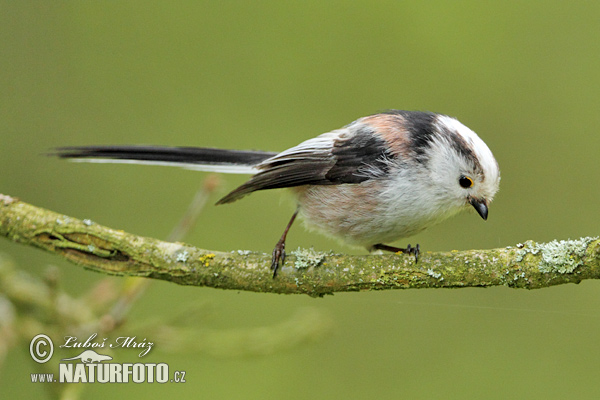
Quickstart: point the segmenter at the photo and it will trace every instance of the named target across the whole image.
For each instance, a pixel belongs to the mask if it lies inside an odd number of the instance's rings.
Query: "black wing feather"
[[[290,151],[282,153],[261,163],[256,167],[262,170],[245,183],[220,200],[217,204],[222,204],[232,202],[254,191],[308,185],[324,185],[357,184],[373,177],[364,172],[374,168],[384,171],[390,166],[385,160],[391,158],[388,148],[384,140],[374,134],[372,128],[366,125],[354,123],[345,128],[346,135],[340,134],[328,149],[316,146],[313,150],[302,144],[298,146],[298,152]]]

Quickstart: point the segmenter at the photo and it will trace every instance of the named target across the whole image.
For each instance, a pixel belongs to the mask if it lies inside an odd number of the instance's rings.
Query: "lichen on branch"
[[[274,280],[270,269],[271,255],[249,251],[220,252],[201,249],[179,242],[171,243],[152,238],[138,236],[99,225],[89,220],[81,220],[31,205],[9,196],[0,194],[0,235],[16,242],[37,247],[56,254],[84,268],[111,275],[144,277],[168,281],[184,285],[203,286],[226,289],[319,296],[336,292],[417,288],[444,288],[505,286],[530,289],[600,278],[600,240],[593,238],[536,243],[532,241],[504,248],[445,252],[425,252],[416,264],[413,257],[401,255],[344,255],[304,250],[290,252],[284,267]]]

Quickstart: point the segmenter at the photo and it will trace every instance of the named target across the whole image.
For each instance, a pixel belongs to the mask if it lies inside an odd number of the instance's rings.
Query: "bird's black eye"
[[[459,183],[461,187],[466,189],[472,187],[474,183],[472,179],[469,177],[462,175],[461,175],[459,179]]]

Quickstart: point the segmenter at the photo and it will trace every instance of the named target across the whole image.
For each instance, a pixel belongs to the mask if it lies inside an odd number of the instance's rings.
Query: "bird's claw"
[[[284,265],[286,256],[285,247],[285,241],[279,241],[276,245],[272,253],[271,271],[273,269],[273,279],[277,276],[278,269]]]
[[[371,250],[381,250],[393,252],[397,254],[401,253],[406,254],[410,254],[414,255],[415,259],[415,263],[417,264],[420,253],[420,245],[418,244],[413,248],[409,243],[406,248],[401,248],[390,246],[380,243],[371,247]]]
[[[415,263],[418,263],[418,260],[420,252],[420,245],[418,244],[417,243],[416,247],[411,247],[411,245],[409,243],[406,248],[403,252],[406,254],[413,254],[415,258]]]

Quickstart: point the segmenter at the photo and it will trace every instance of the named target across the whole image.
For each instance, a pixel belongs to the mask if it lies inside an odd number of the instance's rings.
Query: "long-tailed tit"
[[[274,278],[285,260],[285,238],[296,216],[300,214],[308,226],[350,244],[366,247],[369,251],[377,249],[418,255],[419,247],[396,248],[385,244],[415,234],[472,205],[484,220],[488,217],[488,207],[499,187],[500,175],[498,164],[487,145],[470,129],[455,119],[445,115],[427,112],[393,110],[361,118],[340,129],[325,133],[280,153],[188,147],[128,146],[91,146],[58,148],[55,153],[58,157],[90,162],[109,162],[182,166],[189,169],[253,175],[248,181],[219,200],[217,204],[231,203],[257,190],[281,188],[291,188],[297,198],[297,208],[273,252],[271,268]]]

